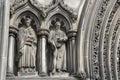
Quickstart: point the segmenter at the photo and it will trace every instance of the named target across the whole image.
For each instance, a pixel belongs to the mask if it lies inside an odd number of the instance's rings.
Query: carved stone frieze
[[[118,56],[117,56],[117,52],[115,53],[115,49],[117,49],[115,48],[116,47],[116,39],[117,39],[117,37],[120,37],[118,36],[119,33],[118,33],[118,30],[120,30],[119,27],[120,26],[120,18],[119,17],[115,26],[114,31],[113,31],[113,34],[112,34],[111,49],[110,50],[111,50],[111,70],[112,70],[112,74],[114,76],[115,74],[118,75],[117,73],[119,73],[119,71],[116,71],[116,69],[118,69],[118,66],[113,65],[116,64],[117,65],[117,60],[116,60]],[[116,77],[112,77],[112,79],[118,79]],[[115,58],[116,57],[116,59]],[[119,51],[119,50],[118,50]],[[116,56],[115,55],[116,55]],[[117,56],[117,57],[116,57]],[[116,61],[116,62],[115,61]],[[116,67],[117,67],[117,68]]]
[[[118,10],[119,6],[119,2],[118,0],[116,1],[114,6],[112,10],[110,15],[109,16],[108,23],[107,21],[107,26],[104,26],[103,28],[103,23],[104,15],[105,15],[107,11],[107,7],[110,1],[108,0],[104,0],[102,4],[99,11],[98,12],[97,20],[95,24],[94,32],[93,43],[92,42],[93,46],[93,52],[94,50],[93,54],[94,53],[92,57],[94,58],[92,58],[93,60],[93,72],[97,77],[97,75],[99,76],[98,79],[103,80],[113,79],[117,80],[115,79],[117,78],[113,77],[116,72],[114,71],[115,67],[115,63],[110,61],[114,61],[115,57],[112,57],[115,55],[114,51],[115,47],[114,44],[115,46],[115,41],[114,41],[116,37],[119,37],[117,36],[116,35],[116,31],[111,31],[110,33],[111,28],[111,24],[115,15],[117,10]],[[114,37],[112,38],[113,42],[112,41],[111,45],[109,45],[110,41],[109,43],[109,37],[111,32],[115,32],[113,33]],[[103,45],[99,42],[103,42],[99,40],[103,39],[102,38],[101,34],[102,35],[103,34],[104,38],[104,42],[103,44],[105,45]],[[105,33],[101,33],[103,29],[104,31],[105,29]],[[109,52],[108,51],[112,52],[111,53],[112,54],[109,54]],[[111,46],[111,49],[109,49],[109,46]],[[110,71],[112,70],[112,72],[108,72]],[[112,74],[113,76],[109,76]],[[109,65],[107,64],[112,63]],[[99,49],[103,48],[102,49],[102,50]],[[112,56],[110,57],[109,55],[110,55]],[[116,27],[115,29],[117,29]],[[100,70],[102,71],[99,71]]]
[[[120,65],[119,66],[120,62],[120,38],[118,42],[117,53],[117,71],[119,76],[120,74],[120,67],[119,69]],[[120,80],[120,77],[119,78]]]
[[[106,56],[103,58],[107,58],[108,56],[107,54],[108,52],[107,53],[108,49],[107,49],[109,37],[110,30],[110,26],[112,25],[110,25],[116,12],[119,7],[119,3],[118,0],[117,0],[116,4],[114,6],[109,18],[106,28],[104,40],[104,54],[102,55]],[[112,61],[110,65],[112,66],[108,66],[107,68],[107,63],[109,63],[105,60],[107,59],[104,59],[105,64],[104,62],[105,67],[104,65],[104,67],[106,71],[105,70],[106,74],[105,77],[106,75],[106,79],[109,79],[107,78],[112,77],[114,79],[116,79],[108,74],[110,73],[107,73],[107,71],[108,67],[111,69],[112,69],[112,75],[116,74],[113,72],[114,68],[113,64],[114,65]],[[114,42],[116,32],[115,30],[113,34],[114,37],[112,38],[113,42],[111,43],[111,59],[109,60],[113,61],[114,57],[112,57],[115,53],[113,53],[115,43]],[[116,24],[118,24],[117,22]],[[116,28],[115,27],[115,29],[116,29]]]
[[[101,76],[99,75],[104,73],[100,73],[100,65],[98,64],[103,64],[99,62],[99,57],[100,59],[99,53],[100,55],[99,48],[99,44],[100,46],[99,41],[100,37],[100,33],[102,26],[102,21],[107,7],[109,3],[109,0],[104,0],[101,5],[98,11],[98,15],[97,18],[95,25],[94,32],[93,43],[92,41],[93,47],[92,45],[93,49],[93,50],[92,54],[93,52],[92,57],[93,70],[93,74],[95,77],[94,78],[98,79],[97,75],[98,76]]]

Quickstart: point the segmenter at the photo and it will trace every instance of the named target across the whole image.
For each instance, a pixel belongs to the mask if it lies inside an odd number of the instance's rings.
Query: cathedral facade
[[[120,28],[119,30],[120,22],[120,0],[62,0],[6,0],[0,0],[0,80],[120,80],[120,41]]]

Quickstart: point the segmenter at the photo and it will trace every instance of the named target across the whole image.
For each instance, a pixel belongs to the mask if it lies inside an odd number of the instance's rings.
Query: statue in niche
[[[53,57],[52,64],[53,70],[52,68],[52,73],[57,73],[55,72],[60,73],[62,73],[60,72],[66,71],[66,49],[65,42],[67,41],[67,37],[65,33],[66,32],[64,32],[60,29],[61,25],[61,23],[62,22],[59,21],[55,22],[55,30],[51,30],[49,36],[48,41],[50,44],[51,49]]]
[[[35,72],[36,66],[36,54],[37,42],[37,38],[35,32],[32,27],[31,24],[32,19],[31,18],[30,16],[26,16],[24,20],[23,27],[22,25],[19,29],[18,38],[18,56],[19,54],[18,64],[19,72],[25,73],[34,72]]]

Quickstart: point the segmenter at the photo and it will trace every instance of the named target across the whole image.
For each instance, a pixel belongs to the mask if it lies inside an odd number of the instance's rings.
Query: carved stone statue
[[[27,72],[35,72],[36,64],[36,50],[37,44],[36,46],[37,42],[37,38],[35,32],[31,26],[31,23],[32,19],[28,16],[27,15],[24,21],[24,26],[23,26],[19,28],[18,39],[18,50],[19,60],[18,58],[19,65],[18,63],[19,72],[24,72],[22,73]]]
[[[50,33],[48,41],[49,41],[52,51],[53,58],[53,62],[51,63],[53,63],[52,68],[53,66],[52,73],[54,73],[59,72],[57,73],[62,72],[65,70],[66,70],[66,50],[65,41],[67,40],[67,36],[66,36],[65,32],[64,32],[60,29],[61,25],[61,23],[57,21],[55,24],[55,28],[57,28],[55,30],[51,30]]]

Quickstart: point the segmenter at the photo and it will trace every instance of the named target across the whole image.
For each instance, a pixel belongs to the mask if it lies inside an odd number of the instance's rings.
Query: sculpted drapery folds
[[[65,33],[66,32],[64,32],[60,29],[61,25],[61,24],[58,20],[55,24],[55,30],[51,30],[50,33],[48,40],[50,44],[52,52],[53,57],[52,64],[53,70],[52,68],[52,73],[65,71],[66,69],[66,50],[65,41],[67,41],[67,37]]]
[[[37,42],[37,38],[34,30],[31,25],[31,22],[32,20],[30,16],[26,16],[24,20],[24,25],[23,26],[19,28],[18,39],[18,52],[19,58],[18,62],[19,62],[18,66],[19,68],[19,72],[35,72],[36,64],[36,57],[35,59],[36,55]]]

